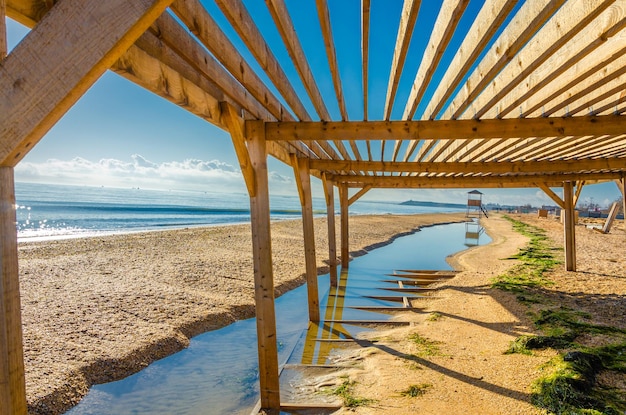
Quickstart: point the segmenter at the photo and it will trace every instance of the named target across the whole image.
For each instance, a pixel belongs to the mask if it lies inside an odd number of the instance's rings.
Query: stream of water
[[[254,319],[249,319],[194,337],[187,349],[153,363],[143,370],[122,380],[92,387],[89,393],[68,415],[179,414],[249,414],[258,399],[258,386],[256,324]],[[341,275],[347,285],[343,314],[343,319],[386,319],[389,315],[351,309],[349,305],[395,305],[385,301],[365,298],[361,295],[377,294],[389,295],[388,291],[378,290],[385,273],[391,273],[395,269],[450,269],[444,258],[466,248],[468,225],[461,223],[423,228],[420,232],[398,238],[391,244],[374,250],[352,261],[347,274]],[[280,364],[302,360],[304,346],[302,341],[308,325],[306,286],[302,286],[276,299],[276,310]],[[325,275],[319,278],[320,300],[323,315],[328,302],[329,276]],[[478,241],[471,240],[471,245],[489,243],[489,237],[483,234]],[[355,335],[364,328],[349,326],[350,334]]]

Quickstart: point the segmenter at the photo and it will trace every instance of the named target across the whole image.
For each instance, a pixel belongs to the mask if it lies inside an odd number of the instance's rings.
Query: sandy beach
[[[141,369],[150,363],[185,348],[193,336],[254,315],[250,225],[237,225],[19,244],[19,256],[27,395],[30,414],[60,414],[75,404],[88,392],[91,385],[120,379]],[[355,216],[350,219],[350,249],[353,256],[360,255],[403,234],[416,231],[420,226],[465,220],[464,214],[425,214],[410,216]],[[301,221],[280,221],[272,225],[272,242],[276,294],[280,295],[304,283],[304,255]],[[315,219],[316,245],[319,274],[327,272],[328,245],[326,219]]]
[[[539,334],[529,315],[530,308],[516,299],[514,295],[491,287],[492,279],[514,266],[518,260],[507,259],[527,243],[528,238],[514,231],[509,222],[496,215],[480,221],[493,239],[491,244],[466,250],[449,259],[450,263],[461,272],[453,279],[441,284],[437,299],[421,300],[419,305],[425,307],[424,313],[400,315],[396,318],[413,321],[414,326],[373,333],[375,344],[360,352],[361,369],[350,374],[354,395],[372,401],[364,407],[345,409],[339,413],[376,414],[446,414],[467,412],[481,414],[541,414],[545,413],[530,403],[532,382],[542,375],[543,365],[558,353],[553,349],[533,350],[533,354],[504,354],[515,337],[527,334]],[[616,222],[609,234],[602,234],[585,227],[591,221],[583,219],[576,229],[578,272],[565,272],[562,263],[547,275],[554,284],[540,290],[550,307],[562,307],[589,314],[591,323],[626,329],[626,262],[624,258],[626,235],[623,221]],[[545,230],[559,260],[563,260],[563,227],[554,219],[540,219],[533,215],[510,215],[515,219],[537,226]],[[626,374],[599,379],[604,384],[626,392]],[[602,335],[586,335],[575,340],[587,347],[600,346],[605,339]],[[402,396],[410,385],[425,385],[424,393],[414,397]],[[421,344],[416,343],[415,338],[421,339]]]

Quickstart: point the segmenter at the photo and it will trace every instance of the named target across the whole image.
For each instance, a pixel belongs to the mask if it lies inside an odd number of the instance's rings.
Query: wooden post
[[[330,287],[337,287],[337,267],[336,242],[335,215],[334,192],[334,184],[326,178],[326,173],[323,173],[322,177],[327,210],[328,236],[329,261],[330,271]]]
[[[262,121],[247,121],[246,126],[246,135],[250,160],[255,173],[255,183],[256,189],[255,196],[250,197],[251,222],[252,234],[255,292],[256,318],[258,342],[260,389],[261,408],[279,411],[280,407],[280,397],[275,313],[274,292],[270,226],[270,210],[267,165],[267,158],[264,126]]]
[[[21,316],[18,261],[17,252],[17,240],[13,167],[0,167],[0,263],[1,267],[0,286],[0,415],[25,415],[27,411],[24,370]]]
[[[308,159],[298,158],[292,153],[291,158],[301,203],[305,256],[309,317],[310,322],[319,322],[320,318],[318,289],[317,264],[316,260],[314,227],[310,175]]]
[[[576,271],[576,256],[575,233],[575,222],[573,200],[574,196],[573,189],[573,183],[569,181],[563,183],[563,196],[565,205],[565,209],[563,211],[564,215],[564,219],[565,253],[566,271]]]
[[[341,263],[342,267],[347,268],[349,267],[349,219],[349,214],[348,188],[346,184],[341,184],[339,187],[340,204],[341,214]]]
[[[622,195],[623,215],[623,220],[626,224],[626,176],[625,178],[624,176],[619,179],[615,180],[615,182]]]

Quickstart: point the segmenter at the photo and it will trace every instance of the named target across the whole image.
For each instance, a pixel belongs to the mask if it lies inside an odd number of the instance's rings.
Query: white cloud
[[[115,159],[102,159],[98,161],[92,161],[79,157],[68,160],[50,159],[42,163],[25,162],[19,163],[15,169],[16,181],[46,183],[99,185],[119,187],[136,187],[160,189],[165,189],[229,191],[245,192],[245,186],[240,170],[236,167],[218,160],[205,161],[196,159],[155,163],[140,155],[136,154],[131,156],[131,161],[126,161]]]

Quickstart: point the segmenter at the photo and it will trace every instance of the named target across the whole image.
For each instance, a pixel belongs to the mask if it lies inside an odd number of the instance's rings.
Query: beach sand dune
[[[87,393],[90,385],[119,379],[139,370],[155,360],[187,347],[190,337],[254,315],[254,300],[250,225],[234,225],[19,244],[19,252],[27,393],[30,413],[59,414],[75,404]],[[402,234],[415,231],[419,226],[465,220],[464,214],[446,214],[355,216],[350,218],[350,247],[353,255],[362,254]],[[272,224],[272,242],[276,294],[279,295],[304,283],[304,253],[301,221],[281,221]],[[328,247],[326,219],[315,219],[316,248],[319,273],[327,272]]]

